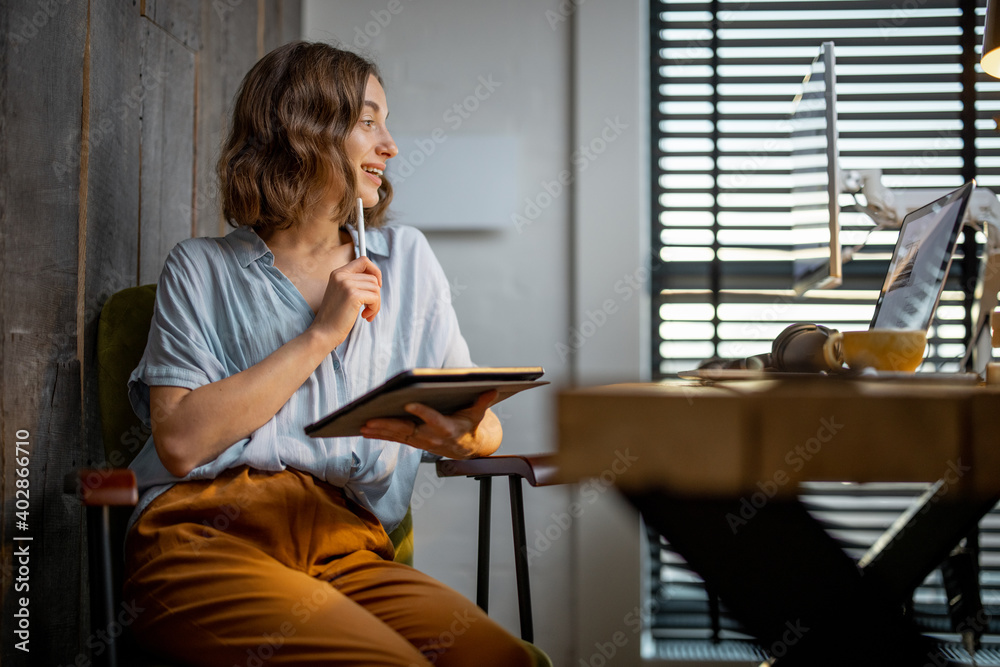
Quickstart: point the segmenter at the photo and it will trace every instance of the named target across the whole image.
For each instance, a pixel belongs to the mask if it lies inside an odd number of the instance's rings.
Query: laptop
[[[965,216],[965,212],[975,187],[974,180],[932,202],[907,214],[902,223],[899,234],[875,308],[869,329],[889,329],[928,330],[931,324],[944,287]],[[767,369],[723,368],[704,368],[678,373],[679,377],[691,379],[758,379],[766,375],[811,375],[806,373]],[[971,374],[947,374],[966,376],[973,380],[977,375]]]
[[[903,221],[870,325],[870,329],[891,329],[928,330],[932,322],[949,270],[968,204],[976,182],[970,181],[956,190],[906,215]]]

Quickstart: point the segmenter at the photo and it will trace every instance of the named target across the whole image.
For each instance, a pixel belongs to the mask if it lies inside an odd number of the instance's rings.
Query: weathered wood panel
[[[244,76],[257,59],[258,3],[241,0],[223,0],[213,3],[203,3],[201,17],[201,37],[202,47],[197,60],[196,155],[195,223],[193,236],[215,236],[226,233],[228,229],[222,217],[215,169],[231,112],[233,99]]]
[[[259,30],[262,38],[259,43],[257,57],[261,57],[283,43],[283,23],[282,18],[283,0],[259,0],[261,7],[260,15],[262,20]]]
[[[141,14],[146,17],[191,50],[196,51],[201,48],[200,33],[200,4],[210,4],[207,0],[203,2],[199,0],[143,0],[141,7]]]
[[[263,7],[263,43],[257,57],[261,57],[275,48],[281,45],[301,38],[301,0],[259,0]]]
[[[83,298],[83,329],[84,343],[81,353],[83,368],[83,434],[91,446],[94,461],[104,462],[97,400],[97,376],[95,372],[97,323],[101,307],[112,293],[136,284],[138,255],[138,226],[140,183],[140,126],[143,101],[151,90],[160,86],[154,73],[140,77],[140,19],[137,6],[127,3],[93,3],[90,12],[89,142],[90,151],[85,206],[86,213],[84,271],[86,288]]]
[[[86,664],[90,637],[85,558],[84,514],[76,501],[62,495],[63,475],[74,468],[102,461],[93,367],[96,318],[107,296],[140,280],[153,281],[167,248],[192,232],[195,168],[204,184],[211,184],[205,206],[213,209],[207,234],[221,231],[214,187],[214,163],[232,96],[257,55],[260,0],[155,0],[93,3],[10,0],[0,4],[0,441],[0,513],[0,580],[6,637],[0,645],[0,663],[15,665]],[[16,524],[17,440],[28,434],[30,502],[24,531]],[[17,650],[7,630],[22,597],[29,598],[29,654]],[[28,590],[14,591],[13,537],[29,537]],[[292,24],[297,37],[301,15],[300,3],[279,4],[282,31]],[[202,113],[212,121],[197,139],[192,136]],[[195,110],[197,97],[209,100],[209,109]],[[211,36],[211,49],[201,38]]]
[[[282,38],[281,43],[286,43],[297,40],[302,39],[302,5],[301,0],[282,0]]]
[[[80,370],[77,361],[77,301],[82,79],[87,23],[87,3],[39,3],[29,0],[11,0],[0,3],[0,332],[0,455],[2,575],[4,640],[0,644],[0,663],[11,665],[54,665],[73,662],[81,642],[83,514],[78,506],[62,501],[62,475],[85,458],[80,436]],[[23,597],[27,600],[28,654],[16,649],[12,624]],[[17,440],[28,441],[27,489],[17,489]],[[15,546],[29,550],[16,573],[19,590],[14,589],[13,553]],[[29,493],[27,514],[16,517],[17,490]],[[31,537],[31,541],[15,542],[14,537]]]
[[[167,253],[175,244],[191,235],[194,150],[194,53],[174,39],[157,25],[142,18],[140,75],[144,83],[151,81],[141,102],[141,172],[140,237],[138,283],[143,284],[156,282]]]

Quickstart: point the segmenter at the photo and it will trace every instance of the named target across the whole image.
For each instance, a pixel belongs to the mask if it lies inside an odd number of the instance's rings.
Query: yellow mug
[[[874,329],[862,331],[838,332],[833,333],[824,344],[823,350],[825,359],[832,368],[841,368],[845,364],[851,369],[873,368],[882,371],[913,372],[922,362],[926,345],[926,331],[915,330]]]

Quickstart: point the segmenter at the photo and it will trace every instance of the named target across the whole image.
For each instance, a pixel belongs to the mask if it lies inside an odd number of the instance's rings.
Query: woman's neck
[[[284,229],[272,230],[262,238],[272,252],[289,258],[313,256],[342,252],[345,245],[353,245],[353,239],[344,227],[335,227],[331,220],[318,220],[314,218],[301,220]]]

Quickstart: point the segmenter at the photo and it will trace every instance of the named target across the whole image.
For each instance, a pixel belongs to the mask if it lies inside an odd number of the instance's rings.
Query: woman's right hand
[[[250,368],[193,390],[171,386],[151,386],[150,392],[153,439],[161,461],[169,472],[178,477],[184,477],[194,468],[214,459],[229,446],[252,433],[272,418],[329,353],[346,338],[356,320],[359,309],[364,307],[362,314],[369,322],[380,310],[381,271],[369,259],[362,257],[334,270],[330,276],[324,296],[308,335],[298,336]],[[227,415],[227,419],[218,419],[219,414]]]
[[[345,340],[356,321],[358,310],[363,307],[362,316],[366,321],[372,321],[380,309],[380,291],[382,284],[382,275],[380,269],[366,257],[360,257],[331,272],[325,294],[312,326],[315,331],[323,336],[332,350]]]

